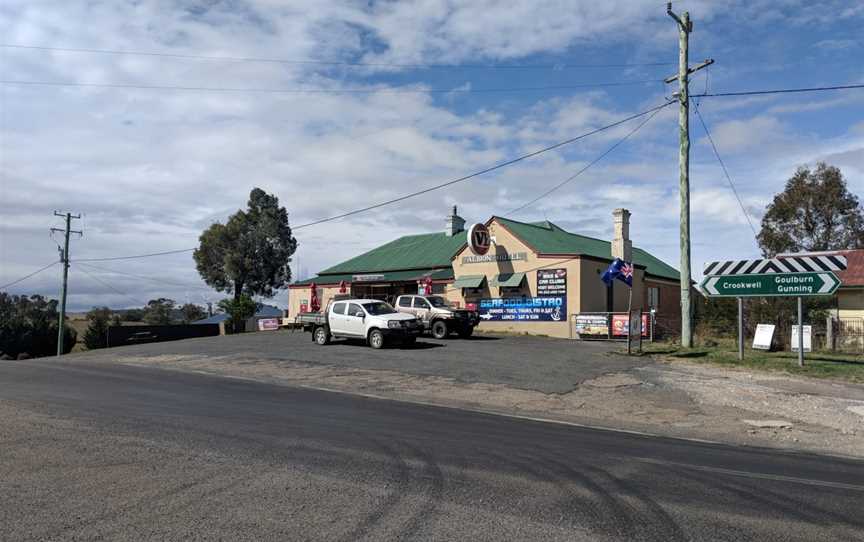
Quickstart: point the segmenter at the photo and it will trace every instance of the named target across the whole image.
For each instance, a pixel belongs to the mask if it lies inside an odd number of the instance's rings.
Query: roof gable
[[[569,232],[548,221],[536,223],[524,223],[500,217],[492,217],[537,252],[543,254],[576,254],[611,260],[611,242]],[[633,246],[633,263],[645,267],[647,274],[678,281],[680,275],[676,269],[642,249]]]
[[[447,236],[444,232],[436,233],[404,236],[353,258],[321,271],[318,275],[361,273],[365,273],[427,268],[450,267],[452,259],[459,250],[465,243],[464,235]]]

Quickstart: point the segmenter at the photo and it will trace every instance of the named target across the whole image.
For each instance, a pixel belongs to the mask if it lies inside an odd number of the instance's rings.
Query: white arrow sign
[[[823,281],[823,286],[817,291],[821,294],[829,293],[835,286],[839,281],[832,273],[820,273],[819,276]]]
[[[717,282],[720,280],[720,277],[712,277],[705,283],[704,288],[709,295],[718,295],[719,293],[716,287]]]

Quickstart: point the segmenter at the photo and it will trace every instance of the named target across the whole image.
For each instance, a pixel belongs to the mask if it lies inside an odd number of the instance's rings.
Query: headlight
[[[388,327],[391,328],[398,328],[402,327],[402,323],[399,321],[388,321]]]

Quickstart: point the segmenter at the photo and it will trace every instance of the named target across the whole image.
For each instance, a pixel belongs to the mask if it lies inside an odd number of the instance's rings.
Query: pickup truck
[[[479,322],[479,313],[454,307],[443,297],[436,295],[402,295],[397,298],[395,307],[400,313],[411,314],[421,321],[425,331],[430,331],[436,339],[446,338],[450,333],[456,331],[461,338],[467,338],[471,336],[475,327]]]
[[[297,322],[303,325],[304,329],[311,332],[313,340],[320,345],[327,345],[332,338],[364,339],[371,348],[379,349],[394,341],[406,345],[414,344],[417,338],[423,331],[422,324],[413,316],[397,312],[393,307],[384,301],[368,299],[341,299],[331,301],[323,313],[307,313],[297,316]]]

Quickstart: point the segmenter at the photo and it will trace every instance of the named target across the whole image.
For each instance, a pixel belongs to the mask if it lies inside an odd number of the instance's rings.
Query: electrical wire
[[[734,184],[724,162],[721,157],[711,134],[697,104],[695,111],[702,127],[712,147],[714,154],[718,161],[733,193],[744,215],[758,245],[758,235],[752,221]]]
[[[507,215],[512,215],[528,207],[549,195],[575,179],[587,170],[600,161],[628,139],[638,131],[661,111],[662,107],[655,110],[647,117],[623,137],[592,161],[566,179],[535,198],[518,207],[508,211]],[[670,105],[673,101],[669,101],[663,107]]]
[[[673,65],[678,64],[673,62],[619,63],[587,64],[458,64],[436,63],[383,63],[351,61],[303,59],[299,60],[253,57],[212,56],[208,55],[175,53],[83,48],[58,47],[14,44],[0,44],[2,48],[113,55],[130,55],[169,58],[211,60],[220,61],[274,63],[285,64],[338,66],[355,67],[376,67],[426,69],[444,68],[449,69],[551,69],[555,70],[577,68],[616,68],[639,67],[656,67]]]
[[[180,249],[146,254],[125,256],[111,257],[97,258],[75,259],[70,261],[74,263],[89,262],[95,262],[112,261],[143,258],[166,255],[175,254],[194,251],[197,248],[188,248],[186,249]]]
[[[296,226],[291,229],[298,230],[315,225],[340,219],[358,214],[405,200],[462,182],[496,170],[509,166],[527,159],[564,146],[612,128],[632,120],[659,110],[667,106],[671,102],[666,102],[662,104],[577,136],[501,163],[468,175],[389,200],[318,220]]]
[[[0,80],[0,84],[10,85],[39,86],[81,87],[94,88],[156,90],[218,92],[238,92],[284,94],[448,94],[453,93],[460,94],[526,92],[537,92],[629,86],[657,83],[660,79],[647,79],[630,81],[590,83],[566,85],[527,87],[479,88],[425,89],[401,87],[397,88],[365,89],[327,89],[315,88],[303,89],[275,88],[221,87],[130,84],[120,83],[101,83],[79,82],[10,80]]]
[[[85,269],[81,267],[74,267],[81,271],[89,277],[95,281],[99,283],[108,288],[114,292],[133,301],[137,304],[146,307],[147,303],[133,297],[121,291],[113,286],[107,282],[97,277],[89,272]]]
[[[78,262],[79,264],[94,270],[135,278],[143,280],[147,280],[159,284],[180,287],[190,289],[197,289],[210,291],[210,289],[199,285],[195,285],[172,282],[136,274],[106,268],[92,265],[92,264]]]
[[[59,261],[55,261],[27,275],[9,283],[0,286],[0,290],[3,290],[26,280],[38,274],[59,263]]]
[[[706,93],[689,96],[692,98],[711,97],[746,96],[757,95],[779,94],[792,93],[799,93],[825,91],[859,89],[864,89],[864,84],[852,84],[850,85],[845,85],[814,87],[793,88],[783,89],[759,90],[748,91],[713,93]]]

